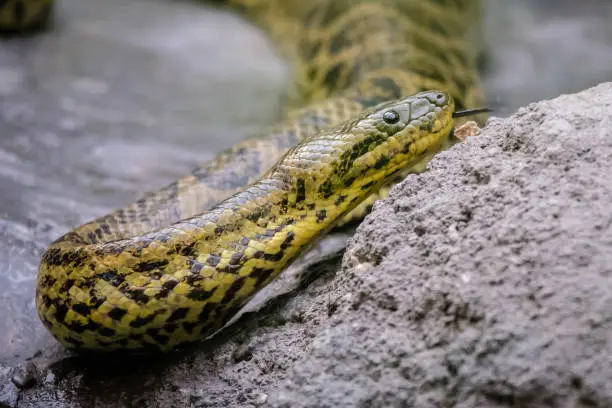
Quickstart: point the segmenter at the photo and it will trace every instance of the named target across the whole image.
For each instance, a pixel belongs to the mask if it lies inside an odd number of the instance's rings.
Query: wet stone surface
[[[313,267],[303,285],[265,306],[262,312],[248,314],[222,336],[192,349],[166,356],[137,360],[76,358],[65,354],[37,320],[33,301],[36,271],[44,246],[70,228],[132,201],[140,193],[180,177],[221,149],[265,127],[280,113],[283,92],[290,80],[288,70],[265,35],[230,12],[190,3],[159,0],[64,0],[59,3],[55,26],[41,35],[0,40],[0,300],[0,407],[181,406],[210,407],[275,405],[282,401],[278,389],[292,395],[300,379],[293,378],[278,388],[298,361],[309,365],[313,339],[320,338],[347,293],[334,276],[340,265],[337,257]],[[612,6],[598,0],[585,1],[577,9],[574,2],[489,0],[486,20],[488,46],[487,87],[492,103],[503,117],[528,102],[589,86],[612,77],[612,34],[609,23]],[[276,288],[283,293],[283,281]]]

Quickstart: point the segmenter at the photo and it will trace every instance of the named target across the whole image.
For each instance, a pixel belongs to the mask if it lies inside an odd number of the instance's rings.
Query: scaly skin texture
[[[259,137],[243,141],[183,178],[159,190],[145,194],[140,201],[72,230],[49,246],[40,264],[36,304],[42,321],[66,347],[86,349],[166,349],[207,336],[225,324],[244,303],[273,278],[316,238],[341,222],[362,217],[371,203],[407,172],[421,170],[428,159],[445,144],[451,125],[452,103],[436,114],[442,130],[413,122],[404,130],[415,136],[400,149],[380,125],[380,113],[390,107],[371,107],[429,89],[444,89],[459,109],[483,103],[477,76],[475,47],[470,46],[470,28],[478,25],[479,0],[249,0],[226,1],[265,29],[293,64],[295,82],[289,93],[286,116],[279,125]],[[39,25],[45,14],[36,12],[43,5],[51,5],[50,0],[0,0],[0,30],[20,30]],[[373,151],[390,160],[371,168]],[[399,112],[415,102],[396,102]],[[410,148],[410,155],[397,153]]]
[[[273,279],[321,234],[326,232],[345,214],[399,171],[439,150],[448,139],[453,126],[454,105],[450,96],[441,92],[426,92],[395,102],[387,103],[352,120],[314,135],[292,149],[262,178],[207,212],[139,237],[107,242],[92,243],[82,242],[73,234],[53,244],[44,256],[39,273],[37,304],[41,320],[61,342],[70,347],[93,349],[140,349],[150,347],[165,350],[212,334],[230,319],[257,291]],[[398,123],[388,123],[383,116],[392,113],[397,114]],[[101,236],[110,226],[100,223]]]

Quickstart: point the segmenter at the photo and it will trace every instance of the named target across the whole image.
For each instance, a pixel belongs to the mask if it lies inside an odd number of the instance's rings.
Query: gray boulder
[[[360,225],[346,253],[334,284],[343,292],[336,313],[316,335],[309,352],[295,364],[287,379],[271,393],[271,407],[612,407],[612,82],[579,93],[530,105],[507,119],[492,119],[483,133],[435,157],[426,174],[410,176],[393,190],[389,198],[377,203],[371,215]]]

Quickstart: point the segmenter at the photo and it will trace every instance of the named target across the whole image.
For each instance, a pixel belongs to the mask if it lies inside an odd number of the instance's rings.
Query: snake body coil
[[[40,319],[66,347],[81,349],[166,349],[210,335],[224,325],[259,289],[266,285],[315,240],[344,219],[361,217],[369,204],[414,165],[420,165],[446,144],[454,124],[452,113],[456,109],[482,102],[475,65],[476,54],[467,37],[479,6],[476,0],[308,0],[235,0],[229,2],[264,27],[293,62],[295,77],[284,121],[262,137],[249,139],[227,150],[186,177],[144,197],[133,204],[77,228],[51,244],[43,256],[39,271],[36,300]],[[21,30],[37,24],[51,0],[8,0],[0,4],[0,29]]]

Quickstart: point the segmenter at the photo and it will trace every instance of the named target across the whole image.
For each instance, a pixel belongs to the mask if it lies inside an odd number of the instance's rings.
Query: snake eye
[[[400,115],[395,111],[394,110],[390,110],[385,112],[384,112],[382,117],[384,121],[388,124],[394,124],[398,123],[400,119]]]

